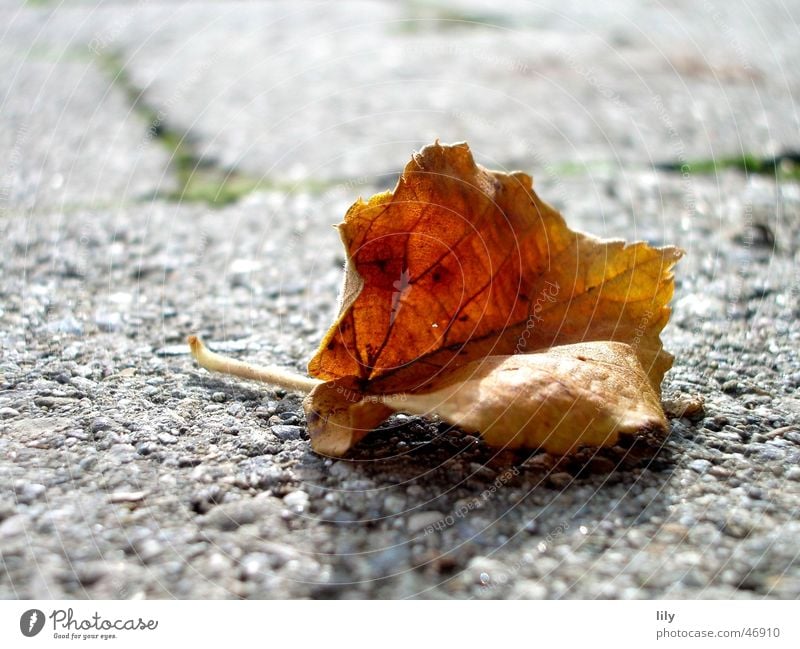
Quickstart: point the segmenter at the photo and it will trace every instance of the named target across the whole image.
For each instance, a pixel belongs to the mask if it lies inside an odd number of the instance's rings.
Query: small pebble
[[[109,419],[101,417],[94,420],[91,425],[91,431],[94,433],[102,432],[103,431],[108,430],[112,427],[112,423]]]
[[[10,407],[4,407],[0,409],[0,419],[7,419],[19,416],[20,413],[16,410]]]
[[[83,334],[83,326],[78,320],[71,316],[68,316],[62,319],[48,323],[47,330],[53,333],[58,333],[79,336]]]
[[[17,500],[22,503],[28,504],[37,500],[46,493],[46,488],[44,485],[37,483],[27,483],[20,485],[16,488]]]
[[[19,514],[6,519],[0,523],[0,539],[9,538],[20,535],[25,534],[30,523],[26,516]]]
[[[75,376],[69,379],[69,383],[74,387],[86,393],[92,391],[97,385],[97,383],[89,379],[79,376]]]
[[[574,480],[573,476],[568,473],[564,472],[557,472],[549,475],[548,477],[548,481],[550,485],[556,488],[563,489],[569,486]]]
[[[147,491],[121,491],[113,493],[108,497],[108,501],[115,504],[122,503],[139,502],[145,499],[147,495]]]
[[[300,514],[304,512],[307,507],[309,500],[309,496],[306,492],[299,490],[288,493],[282,500],[289,510],[296,514]]]
[[[688,467],[692,470],[699,474],[703,474],[709,470],[712,466],[712,463],[710,461],[703,459],[696,459],[689,463]]]
[[[410,533],[416,533],[436,524],[445,525],[445,515],[439,511],[431,510],[412,514],[408,519],[407,528]]]
[[[164,547],[159,541],[153,538],[148,538],[136,544],[135,549],[137,555],[143,563],[148,563],[162,554]]]
[[[249,580],[253,580],[265,574],[269,569],[270,562],[268,556],[263,553],[252,553],[245,556],[241,562],[241,573],[243,578]]]
[[[157,446],[149,442],[146,442],[141,444],[136,447],[136,451],[139,455],[146,456],[150,455],[156,450]]]
[[[120,330],[122,323],[122,319],[120,314],[115,312],[98,312],[95,316],[95,323],[102,332],[111,333]]]
[[[82,471],[88,471],[92,469],[97,462],[97,458],[94,454],[89,456],[85,457],[80,460],[78,465]]]
[[[394,495],[389,495],[384,499],[383,506],[384,511],[387,515],[403,513],[406,503],[405,498]]]
[[[186,355],[190,353],[190,349],[188,344],[183,344],[168,345],[155,350],[155,355],[160,357]]]
[[[289,425],[276,425],[271,428],[272,432],[282,441],[297,440],[301,438],[302,430],[299,426]]]
[[[335,461],[329,470],[329,473],[332,477],[341,479],[349,477],[353,472],[353,468],[349,462],[341,461]]]

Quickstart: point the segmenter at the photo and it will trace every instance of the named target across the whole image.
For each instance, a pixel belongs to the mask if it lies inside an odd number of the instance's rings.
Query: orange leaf
[[[308,393],[304,402],[313,448],[322,454],[341,455],[394,411],[436,415],[461,427],[480,432],[488,443],[499,446],[540,448],[563,454],[581,447],[615,444],[621,434],[667,430],[660,399],[660,384],[673,359],[663,349],[659,335],[668,320],[673,287],[672,268],[683,253],[678,248],[600,239],[569,229],[561,215],[536,195],[529,175],[486,170],[475,163],[467,144],[441,145],[437,142],[412,157],[394,190],[354,204],[339,227],[348,258],[339,314],[308,366],[311,379],[270,367],[259,367],[212,353],[195,337],[190,337],[191,352],[203,367]]]
[[[672,359],[662,349],[659,333],[669,318],[668,302],[673,294],[672,267],[682,254],[678,248],[600,239],[570,230],[559,213],[536,196],[528,174],[490,171],[476,165],[466,143],[447,146],[436,143],[415,154],[393,191],[353,204],[339,228],[348,258],[341,312],[309,364],[310,375],[325,380],[354,376],[366,394],[419,390],[443,371],[487,355],[529,352],[564,344],[593,340],[611,340],[632,343],[642,358],[653,385],[658,386]]]
[[[348,258],[339,316],[308,365],[310,375],[334,383],[321,385],[310,393],[305,403],[314,448],[337,455],[394,410],[433,413],[484,433],[490,443],[547,447],[545,439],[563,440],[549,445],[555,453],[579,443],[597,445],[600,438],[612,443],[637,420],[659,428],[664,419],[658,399],[662,379],[673,358],[663,350],[659,335],[668,319],[673,287],[672,268],[683,252],[678,249],[597,238],[569,229],[561,215],[538,197],[527,174],[489,171],[476,164],[466,143],[448,146],[435,143],[412,157],[394,190],[354,204],[339,227]],[[469,423],[458,414],[469,400],[483,400],[493,384],[511,406],[514,399],[501,377],[503,367],[530,370],[530,363],[549,365],[553,382],[569,367],[558,347],[589,341],[627,343],[593,348],[601,357],[626,358],[610,382],[598,379],[598,371],[577,373],[590,383],[599,380],[611,407],[584,432],[574,429],[572,445],[562,423],[548,435],[553,418],[532,415],[525,431],[509,428],[498,434],[485,407]],[[624,385],[626,376],[638,391],[640,375],[648,378],[647,394],[641,392],[642,418],[624,416],[638,409],[604,388]],[[330,385],[348,384],[348,398],[331,410]],[[553,349],[556,356],[519,360],[514,355]],[[585,394],[573,404],[574,408],[595,408]],[[543,373],[528,387],[541,391]],[[562,406],[569,393],[551,393]],[[511,355],[488,363],[483,358]],[[607,426],[612,414],[617,424]],[[442,402],[442,389],[450,396]]]

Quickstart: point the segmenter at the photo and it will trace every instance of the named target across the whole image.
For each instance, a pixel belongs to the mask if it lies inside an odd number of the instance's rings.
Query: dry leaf
[[[672,268],[682,253],[678,248],[600,239],[570,230],[559,213],[536,196],[528,174],[490,171],[475,164],[467,144],[441,145],[437,142],[412,157],[394,190],[352,205],[339,229],[348,257],[339,315],[309,364],[309,373],[320,380],[304,401],[313,448],[322,454],[341,455],[394,411],[437,415],[450,422],[481,433],[488,443],[500,446],[541,448],[564,454],[578,447],[615,444],[619,434],[666,428],[659,398],[661,381],[673,358],[663,350],[659,334],[669,318],[668,304],[673,292]],[[266,380],[261,369],[256,374],[234,373]]]
[[[336,416],[332,418],[329,387],[317,387],[305,400],[313,446],[322,453],[338,454],[374,426],[386,411],[375,407],[375,399],[399,411],[438,415],[450,422],[481,432],[490,444],[542,447],[557,453],[579,446],[614,443],[619,433],[666,425],[658,399],[663,374],[671,365],[672,357],[663,351],[659,333],[668,320],[673,284],[671,269],[682,253],[677,248],[604,240],[570,230],[559,213],[536,196],[527,174],[489,171],[475,164],[467,144],[445,146],[437,143],[423,149],[407,165],[395,190],[354,204],[339,227],[348,260],[340,314],[308,366],[310,375],[328,381],[348,381],[348,399],[336,402]],[[631,346],[594,344],[590,357],[604,361],[576,361],[568,356],[572,348],[526,357],[521,354],[587,341],[617,341]],[[639,386],[641,375],[650,379],[646,392]],[[526,379],[514,382],[509,367]],[[364,417],[364,403],[370,403],[369,417]],[[497,416],[500,406],[508,408],[502,418]],[[475,404],[465,416],[464,404]],[[351,418],[344,412],[358,408]]]
[[[487,357],[457,368],[436,390],[419,394],[399,395],[385,402],[404,412],[425,415],[434,413],[465,430],[479,432],[491,446],[540,448],[555,454],[567,454],[582,446],[600,447],[617,444],[619,434],[664,430],[666,422],[659,400],[632,347],[619,342],[591,342],[560,346],[546,352]]]

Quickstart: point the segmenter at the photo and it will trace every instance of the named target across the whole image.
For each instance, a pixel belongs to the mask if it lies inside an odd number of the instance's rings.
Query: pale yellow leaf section
[[[653,389],[633,349],[628,344],[612,342],[592,342],[564,346],[538,353],[508,356],[491,356],[461,367],[448,377],[444,385],[424,394],[387,396],[384,402],[400,411],[420,415],[435,415],[463,429],[480,433],[489,445],[507,448],[539,448],[555,454],[568,454],[582,447],[601,447],[615,445],[621,434],[634,434],[645,431],[664,433],[666,422],[658,396]]]

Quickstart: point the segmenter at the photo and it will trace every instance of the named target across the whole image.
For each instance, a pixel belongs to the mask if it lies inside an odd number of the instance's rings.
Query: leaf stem
[[[208,370],[266,383],[289,390],[306,394],[323,381],[311,378],[272,366],[258,366],[247,363],[210,351],[198,336],[192,335],[187,338],[192,354],[200,366]]]

